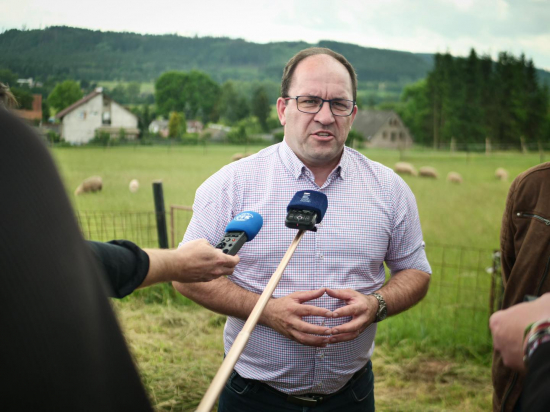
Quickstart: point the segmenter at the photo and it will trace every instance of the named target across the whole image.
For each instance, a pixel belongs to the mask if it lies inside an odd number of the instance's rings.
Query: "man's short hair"
[[[13,108],[17,107],[18,104],[16,99],[12,93],[11,92],[8,86],[2,83],[0,83],[0,107]]]
[[[292,77],[295,70],[299,63],[306,58],[311,56],[324,54],[332,57],[342,64],[347,70],[351,78],[353,95],[353,101],[357,100],[357,76],[354,68],[344,56],[327,48],[314,47],[302,50],[296,54],[289,60],[284,69],[283,74],[281,88],[281,97],[288,97],[288,90],[290,89]]]

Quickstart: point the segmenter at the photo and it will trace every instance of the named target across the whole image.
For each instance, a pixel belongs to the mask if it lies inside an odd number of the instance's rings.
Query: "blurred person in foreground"
[[[277,101],[277,112],[285,133],[284,141],[224,167],[212,176],[196,191],[193,216],[181,245],[201,237],[215,242],[223,235],[226,222],[244,210],[254,210],[263,216],[264,224],[260,233],[240,250],[241,262],[232,276],[215,280],[207,284],[173,284],[181,293],[213,311],[229,315],[224,331],[225,349],[227,353],[296,234],[294,230],[285,227],[286,206],[298,190],[322,191],[328,197],[328,209],[316,232],[306,232],[271,299],[268,303],[220,397],[219,412],[302,411],[374,411],[374,378],[370,359],[373,353],[377,322],[403,311],[420,301],[427,292],[431,270],[426,258],[416,203],[413,194],[403,180],[390,169],[344,145],[356,114],[357,79],[354,69],[344,56],[324,48],[311,48],[300,52],[290,59],[283,72],[282,95]],[[384,263],[389,267],[392,277],[386,285]]]
[[[550,278],[549,274],[550,262],[550,161],[534,167],[520,174],[513,182],[509,190],[503,217],[500,237],[502,270],[504,290],[502,309],[510,308],[523,302],[526,295],[537,297],[550,291]],[[524,388],[525,375],[520,371],[515,371],[506,365],[499,348],[495,347],[493,358],[492,375],[494,391],[493,396],[493,412],[504,412],[522,411],[521,404],[522,392]]]
[[[185,251],[143,250],[129,244],[90,245],[101,260],[96,259],[81,234],[63,186],[47,148],[33,130],[8,111],[4,104],[10,98],[8,89],[0,85],[0,183],[2,222],[0,228],[0,368],[3,377],[1,411],[126,411],[130,412],[151,411],[151,406],[107,297],[110,282],[114,294],[125,295],[137,287],[167,280],[189,281],[206,280],[231,272],[238,259],[224,255],[201,239]],[[120,259],[136,263],[133,267],[122,265]],[[106,268],[110,276],[106,276],[102,268]]]
[[[536,300],[515,305],[507,309],[496,312],[490,317],[490,325],[493,337],[494,350],[499,353],[504,365],[509,368],[525,375],[523,389],[521,397],[521,410],[532,412],[547,412],[550,408],[550,293],[546,293]]]

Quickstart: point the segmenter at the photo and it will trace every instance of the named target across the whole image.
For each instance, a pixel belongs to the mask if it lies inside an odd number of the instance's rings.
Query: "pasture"
[[[405,152],[402,159],[396,151],[360,150],[368,157],[390,167],[400,160],[411,162],[415,167],[432,166],[438,170],[438,180],[404,176],[417,200],[427,251],[434,273],[428,298],[412,310],[383,322],[379,327],[373,363],[375,369],[377,406],[379,410],[412,411],[488,410],[490,406],[490,339],[487,326],[491,275],[484,270],[491,265],[491,251],[498,248],[500,222],[509,185],[515,176],[540,162],[539,155],[513,152],[490,154],[437,152],[419,149]],[[145,383],[157,410],[188,411],[197,405],[221,362],[223,353],[222,334],[224,318],[175,295],[166,285],[160,285],[115,303],[121,322],[140,368]],[[139,146],[64,148],[52,149],[70,198],[76,211],[113,212],[150,212],[154,211],[151,182],[158,179],[163,180],[165,204],[192,205],[196,188],[210,175],[229,162],[234,152],[256,152],[262,147],[213,146]],[[73,192],[82,179],[99,174],[103,179],[103,191],[74,197]],[[460,173],[464,181],[459,185],[447,182],[445,178],[450,170]],[[498,167],[505,167],[510,175],[509,181],[497,181],[493,174]],[[138,179],[141,187],[136,194],[127,190],[131,179]]]

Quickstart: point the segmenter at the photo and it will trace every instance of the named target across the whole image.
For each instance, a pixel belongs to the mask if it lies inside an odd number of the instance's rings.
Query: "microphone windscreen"
[[[260,230],[263,224],[263,220],[262,216],[258,213],[251,211],[246,211],[239,214],[228,224],[226,228],[226,232],[245,232],[247,237],[247,241],[251,241],[257,234]]]
[[[321,192],[317,191],[307,190],[303,190],[296,193],[287,207],[287,212],[291,209],[305,210],[309,210],[317,213],[318,218],[317,223],[321,222],[327,209],[328,205],[328,200],[325,194]]]

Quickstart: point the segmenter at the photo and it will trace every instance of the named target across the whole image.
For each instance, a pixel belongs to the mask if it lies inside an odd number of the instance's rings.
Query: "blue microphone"
[[[325,194],[318,191],[304,190],[296,193],[287,207],[287,216],[285,220],[285,225],[290,228],[301,230],[317,231],[316,224],[321,222],[324,216],[328,206],[328,200]]]
[[[239,214],[227,225],[225,235],[215,247],[219,249],[222,249],[223,253],[230,255],[236,255],[245,242],[250,241],[255,237],[260,230],[263,224],[263,219],[261,215],[252,211],[246,211]]]

